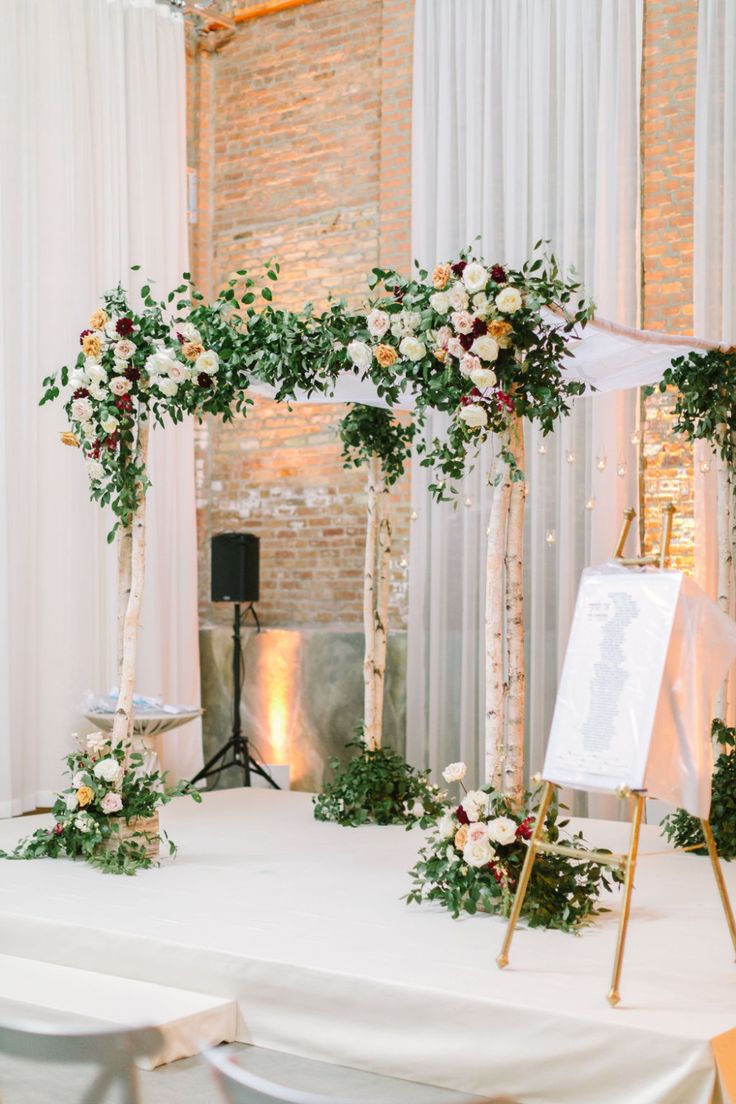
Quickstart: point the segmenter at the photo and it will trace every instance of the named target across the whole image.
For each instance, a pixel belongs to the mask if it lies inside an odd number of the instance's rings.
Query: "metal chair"
[[[0,1022],[0,1053],[30,1061],[69,1064],[88,1064],[101,1067],[91,1086],[80,1100],[80,1104],[100,1104],[112,1089],[120,1087],[122,1104],[140,1104],[136,1059],[154,1054],[162,1045],[162,1034],[155,1028],[118,1029],[99,1031],[61,1031],[57,1027],[44,1022],[27,1022],[10,1024]]]
[[[354,1104],[351,1101],[304,1092],[275,1084],[248,1071],[237,1064],[231,1054],[226,1050],[209,1048],[203,1052],[225,1100],[232,1104],[313,1104]]]

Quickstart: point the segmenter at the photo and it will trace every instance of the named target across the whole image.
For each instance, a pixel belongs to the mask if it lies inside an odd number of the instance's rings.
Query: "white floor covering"
[[[132,879],[106,877],[83,865],[48,861],[0,864],[0,952],[236,1000],[240,1010],[237,1039],[260,1047],[457,1090],[536,1104],[712,1104],[727,1098],[725,1085],[736,1062],[736,967],[707,859],[666,853],[655,828],[644,831],[641,850],[660,854],[641,858],[624,970],[621,1006],[613,1011],[605,1002],[616,927],[615,911],[577,939],[560,933],[519,931],[508,971],[498,972],[494,960],[504,928],[500,919],[483,916],[454,921],[434,907],[408,908],[401,900],[421,834],[393,828],[343,829],[314,822],[308,795],[236,790],[209,795],[201,808],[180,800],[165,810],[164,825],[181,848],[176,860]],[[590,844],[626,849],[626,825],[589,821],[584,826]],[[6,847],[36,824],[33,818],[0,822],[0,846]],[[736,898],[736,869],[726,869],[731,891]]]

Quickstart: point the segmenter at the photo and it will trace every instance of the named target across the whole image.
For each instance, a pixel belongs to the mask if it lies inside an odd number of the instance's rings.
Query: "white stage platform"
[[[667,853],[655,827],[644,830],[624,971],[621,1006],[610,1010],[605,1000],[616,931],[616,910],[578,938],[560,933],[519,930],[508,969],[500,973],[495,964],[504,922],[486,915],[455,921],[434,906],[407,907],[402,900],[421,834],[396,828],[343,829],[313,821],[309,795],[239,790],[207,795],[201,808],[183,799],[164,810],[163,823],[180,847],[179,857],[133,879],[110,877],[69,861],[0,862],[0,951],[4,954],[237,1001],[237,1040],[303,1056],[523,1104],[715,1104],[736,1099],[736,965],[707,859]],[[627,825],[588,821],[585,836],[594,845],[626,849]],[[0,846],[7,848],[45,818],[0,821]],[[736,899],[736,864],[725,872]],[[94,1018],[93,999],[84,1011]]]

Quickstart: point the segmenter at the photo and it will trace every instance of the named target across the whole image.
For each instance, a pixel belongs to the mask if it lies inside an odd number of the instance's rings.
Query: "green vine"
[[[736,358],[736,350],[725,351],[715,349],[704,352],[695,351],[673,359],[671,366],[665,370],[658,390],[665,392],[669,386],[677,389],[674,400],[674,432],[684,435],[690,441],[705,440],[719,453],[732,472],[736,466]]]
[[[719,855],[723,859],[729,861],[736,857],[736,753],[736,729],[728,726],[719,720],[713,720],[712,735],[722,749],[716,761],[712,778],[712,788],[710,822]],[[662,830],[668,841],[678,848],[693,848],[696,854],[707,855],[700,820],[680,808],[662,820]]]
[[[386,485],[391,486],[403,475],[406,461],[410,455],[415,423],[401,421],[395,418],[390,410],[379,407],[355,404],[339,423],[338,432],[343,447],[342,454],[345,467],[360,467],[376,455],[380,458],[382,474]]]
[[[436,821],[444,807],[439,789],[428,781],[429,771],[417,771],[389,747],[383,746],[372,750],[360,739],[348,742],[347,747],[356,749],[356,753],[344,769],[338,758],[332,758],[328,764],[335,777],[313,799],[315,820],[335,822],[343,826],[356,827],[366,824],[420,826],[425,828]]]

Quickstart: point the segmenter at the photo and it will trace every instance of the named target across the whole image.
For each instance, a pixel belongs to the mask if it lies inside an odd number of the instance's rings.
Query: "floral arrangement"
[[[715,763],[712,778],[711,810],[709,819],[720,858],[729,861],[736,857],[736,753],[736,729],[717,719],[712,723],[712,736],[722,749]],[[677,809],[663,819],[661,826],[664,835],[674,847],[693,849],[692,853],[703,855],[708,854],[700,820],[682,809]]]
[[[315,820],[335,822],[343,826],[356,827],[366,824],[420,826],[426,828],[435,823],[445,806],[443,797],[438,788],[428,781],[429,771],[417,771],[390,747],[382,746],[371,749],[361,738],[348,743],[345,747],[357,749],[357,753],[343,769],[339,759],[331,758],[329,765],[335,776],[313,800]]]
[[[20,842],[12,853],[0,852],[0,857],[17,859],[54,858],[65,855],[73,859],[82,859],[105,872],[131,875],[154,864],[159,844],[165,840],[172,855],[176,852],[176,845],[150,822],[159,807],[168,803],[175,797],[187,795],[201,803],[201,795],[186,780],[167,787],[167,776],[158,770],[153,756],[134,750],[130,745],[112,744],[108,735],[97,732],[78,740],[78,748],[66,757],[66,762],[71,784],[57,795],[52,809],[56,824],[50,829],[38,829],[28,838]]]
[[[406,897],[407,903],[437,902],[449,910],[455,919],[463,912],[474,914],[480,911],[508,916],[536,817],[535,798],[528,794],[523,810],[516,809],[505,795],[488,789],[466,790],[463,781],[466,774],[465,763],[453,763],[442,773],[447,783],[459,783],[464,794],[456,808],[448,808],[435,823],[412,871],[413,887]],[[581,851],[581,862],[543,852],[537,855],[521,914],[530,926],[575,931],[605,910],[597,904],[602,889],[610,890],[613,883],[622,881],[622,872],[585,859],[586,845],[579,831],[564,841]],[[559,819],[559,807],[549,808],[544,831],[546,840],[557,843],[569,821]]]

